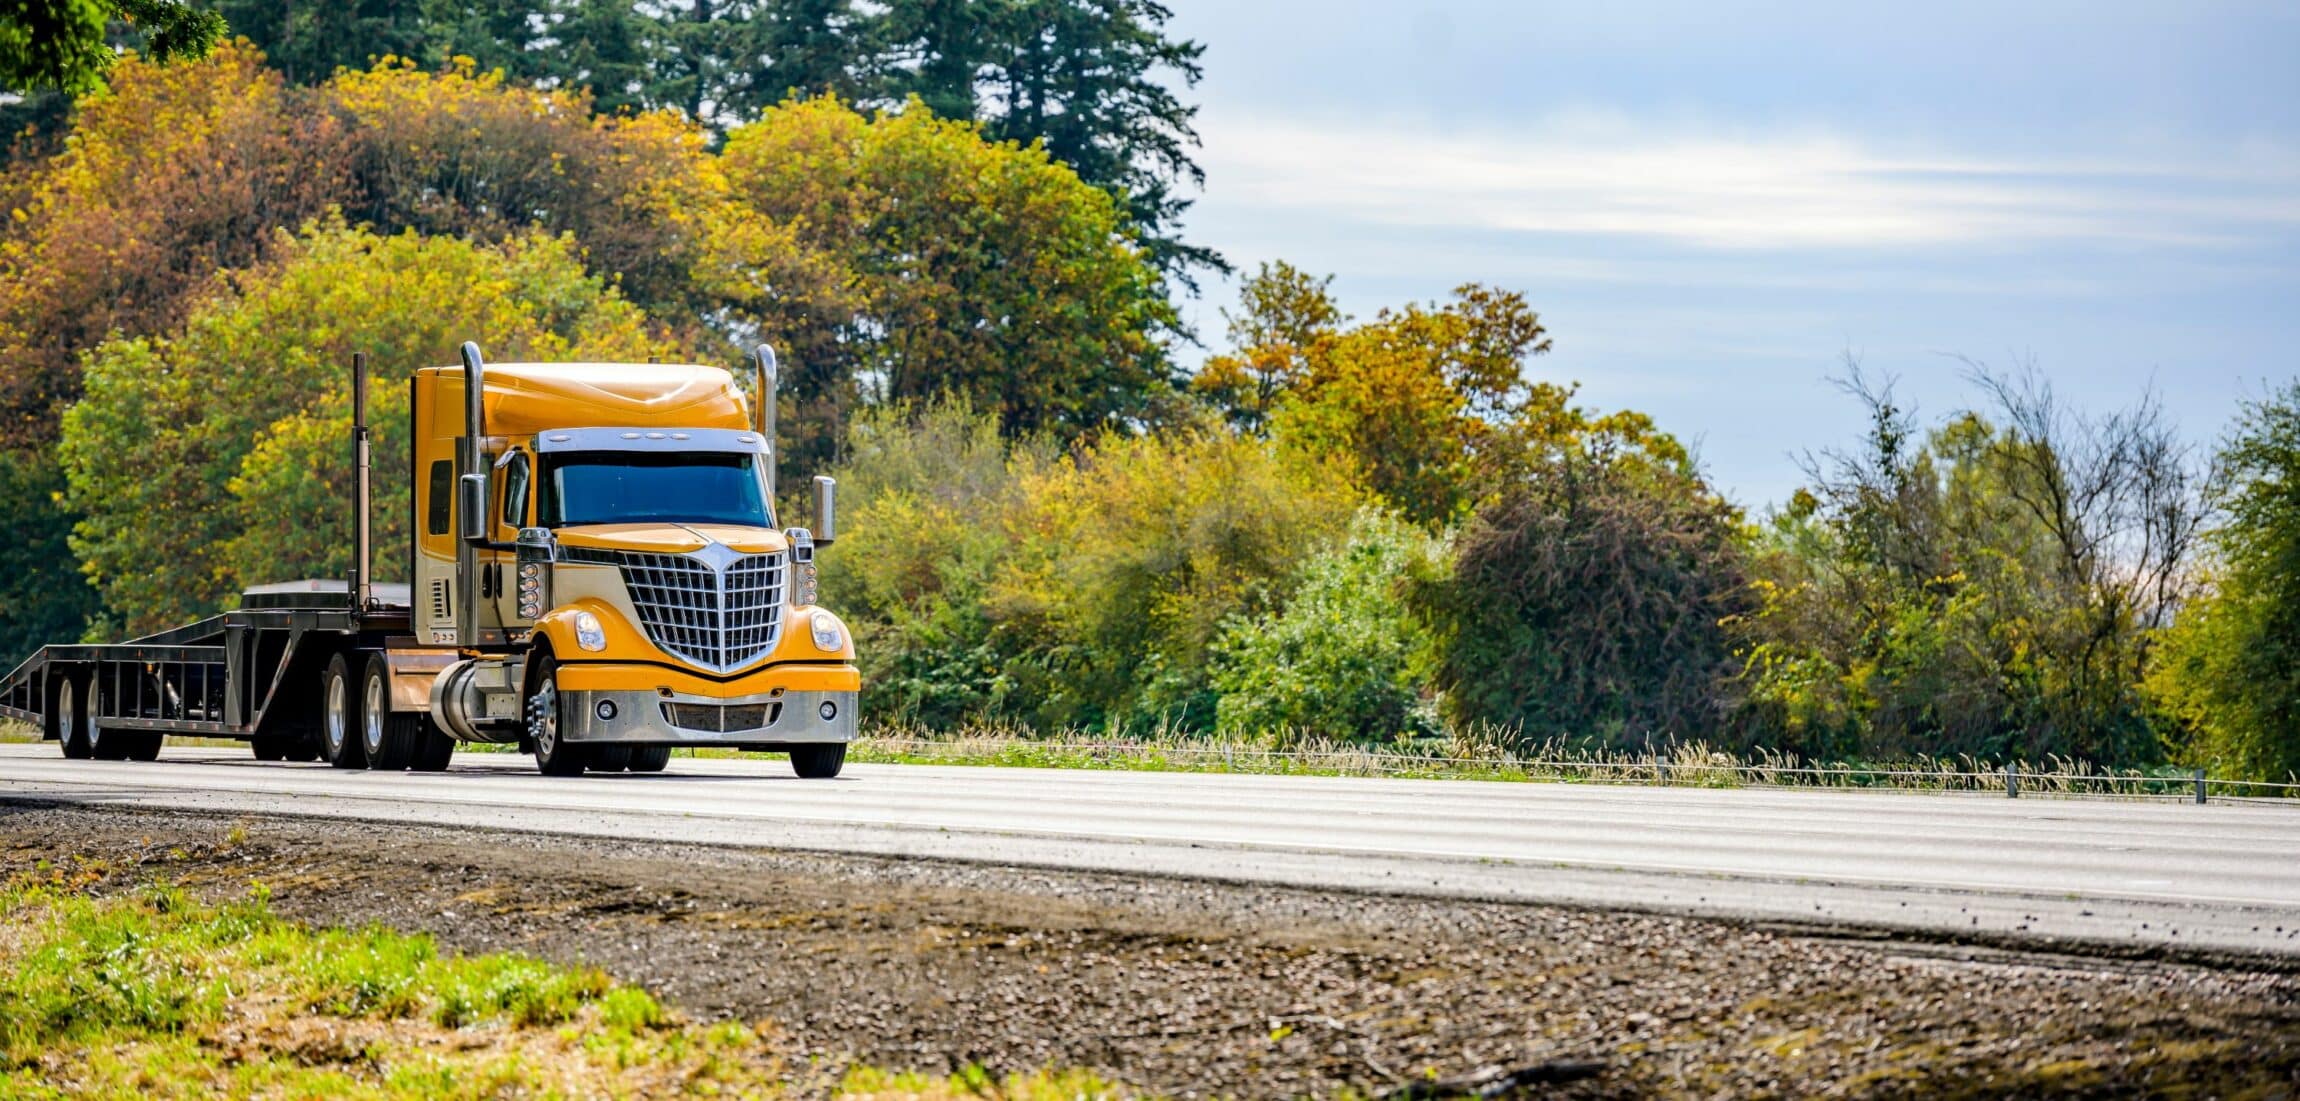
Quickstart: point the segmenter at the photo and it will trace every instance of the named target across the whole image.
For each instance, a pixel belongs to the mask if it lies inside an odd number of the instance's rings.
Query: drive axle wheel
[[[338,654],[331,658],[324,675],[322,690],[322,752],[332,766],[343,769],[363,768],[367,764],[365,749],[358,731],[359,719],[349,663],[344,655]]]
[[[577,776],[586,769],[586,755],[582,747],[571,745],[564,740],[560,702],[556,685],[556,662],[546,650],[538,653],[531,663],[530,689],[525,708],[529,736],[540,773],[550,776]]]
[[[417,751],[428,724],[427,716],[418,712],[396,712],[390,709],[388,667],[382,654],[373,654],[368,658],[363,679],[361,711],[361,733],[368,766],[371,770],[398,771],[408,768]]]

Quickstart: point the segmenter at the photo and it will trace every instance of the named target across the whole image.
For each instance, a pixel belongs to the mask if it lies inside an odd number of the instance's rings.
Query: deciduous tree
[[[367,352],[378,382],[373,391],[378,576],[404,567],[408,499],[406,386],[392,383],[421,366],[452,362],[457,343],[479,333],[495,358],[599,358],[637,361],[678,352],[654,333],[640,310],[581,267],[572,240],[521,235],[496,246],[322,226],[283,244],[277,258],[231,279],[228,289],[166,335],[108,340],[89,357],[87,396],[67,414],[59,453],[69,481],[68,502],[83,513],[71,543],[110,608],[133,630],[153,629],[228,606],[247,584],[305,576],[339,576],[349,568],[348,364],[354,351]]]

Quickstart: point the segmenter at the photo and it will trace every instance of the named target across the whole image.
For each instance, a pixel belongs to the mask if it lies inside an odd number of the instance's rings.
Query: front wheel
[[[627,766],[628,771],[638,773],[655,773],[663,771],[671,759],[672,747],[666,746],[639,746],[632,748]]]
[[[847,746],[840,744],[795,747],[789,752],[793,768],[799,777],[807,779],[834,779],[841,771]]]
[[[530,688],[525,710],[529,736],[540,773],[549,776],[576,776],[584,771],[586,764],[583,748],[566,743],[564,738],[560,703],[556,683],[556,662],[548,652],[542,652],[531,661]]]

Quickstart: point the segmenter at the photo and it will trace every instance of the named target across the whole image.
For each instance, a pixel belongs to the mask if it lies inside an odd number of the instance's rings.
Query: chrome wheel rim
[[[371,755],[380,755],[382,750],[384,706],[381,677],[371,677],[366,680],[363,696],[363,735],[366,747]]]
[[[547,679],[538,689],[532,700],[531,733],[539,757],[548,758],[554,754],[558,720],[555,683]]]
[[[343,678],[331,673],[327,679],[324,719],[325,737],[330,758],[340,756],[345,743],[346,727],[344,712],[346,700]]]
[[[85,720],[86,726],[86,742],[92,751],[99,746],[102,735],[100,726],[95,717],[100,714],[99,699],[99,689],[96,678],[92,676],[88,687],[87,704],[89,713]]]
[[[78,728],[77,705],[75,700],[76,690],[68,682],[63,691],[58,694],[57,707],[60,742],[67,743],[82,736]]]

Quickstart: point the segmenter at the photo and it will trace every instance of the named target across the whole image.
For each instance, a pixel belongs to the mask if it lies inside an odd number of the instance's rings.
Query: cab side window
[[[427,515],[426,532],[431,535],[442,536],[450,533],[450,520],[454,486],[453,464],[451,460],[439,460],[431,463],[426,497]]]
[[[529,465],[525,452],[514,452],[504,469],[501,523],[515,529],[526,526],[526,505],[529,492]]]

